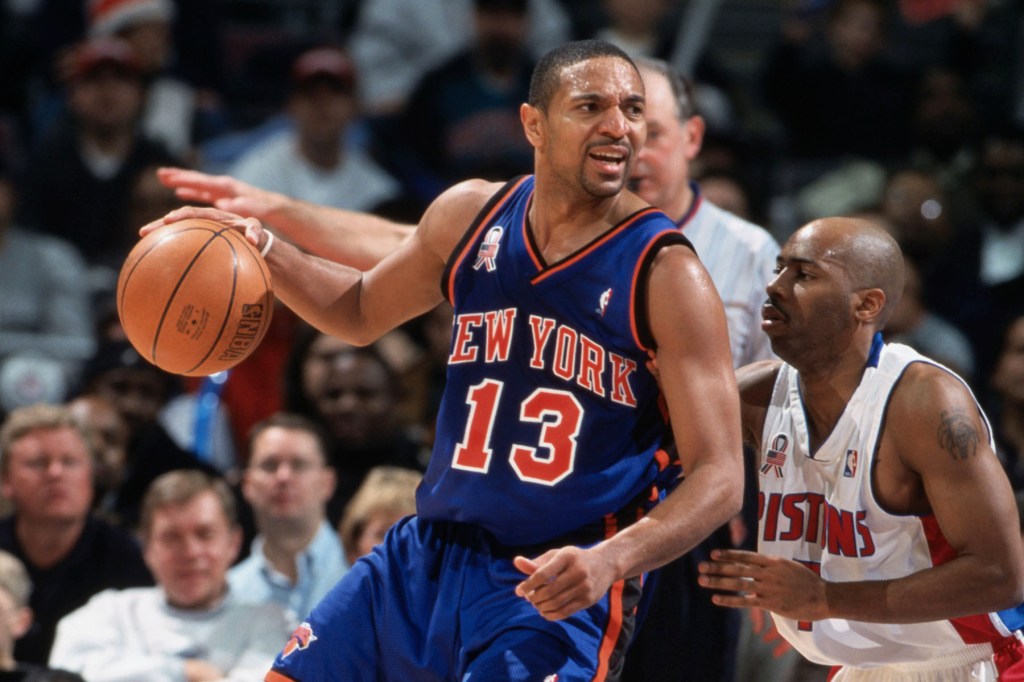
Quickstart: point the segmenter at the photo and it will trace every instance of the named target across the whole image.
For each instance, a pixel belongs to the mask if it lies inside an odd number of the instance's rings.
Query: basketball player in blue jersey
[[[366,343],[448,298],[456,308],[449,368],[434,454],[417,498],[418,513],[394,526],[381,546],[355,565],[294,633],[266,678],[272,682],[330,680],[610,680],[618,677],[642,574],[684,553],[739,510],[741,493],[739,409],[722,304],[706,271],[672,221],[623,188],[645,133],[643,85],[635,66],[621,50],[601,41],[583,41],[556,48],[539,62],[521,119],[535,151],[535,173],[503,185],[470,180],[445,192],[429,207],[415,233],[367,273],[313,257],[273,236],[256,220],[213,209],[189,208],[170,213],[163,222],[190,216],[220,219],[242,231],[266,255],[279,299],[319,328],[354,343]],[[680,471],[665,451],[673,437],[685,479],[658,504],[659,490]],[[662,392],[644,362],[656,348],[660,366]]]
[[[880,333],[903,291],[903,257],[893,237],[867,221],[830,217],[798,229],[783,247],[763,311],[763,325],[781,362],[768,360],[739,370],[744,438],[759,454],[759,553],[721,550],[700,567],[702,586],[728,592],[713,597],[722,606],[770,609],[782,635],[808,659],[838,668],[831,680],[939,681],[994,680],[1011,664],[1023,665],[1024,648],[1012,632],[1013,608],[1024,599],[1024,555],[1015,523],[1013,491],[994,451],[989,423],[967,385],[951,371],[899,344],[882,344]]]

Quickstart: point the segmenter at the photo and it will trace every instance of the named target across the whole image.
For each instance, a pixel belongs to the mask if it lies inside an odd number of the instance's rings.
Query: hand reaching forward
[[[586,549],[571,546],[548,551],[532,560],[521,556],[514,559],[514,566],[528,577],[516,587],[516,594],[530,601],[544,618],[552,621],[564,618],[599,601],[608,591],[617,578],[611,564],[597,547]]]
[[[829,617],[826,593],[826,582],[805,565],[795,561],[738,550],[714,550],[711,555],[712,561],[700,562],[698,585],[726,593],[712,595],[712,601],[717,605],[736,608],[760,607],[787,618],[804,621],[822,620]]]
[[[259,188],[226,175],[212,175],[197,171],[178,168],[159,168],[156,174],[161,183],[175,190],[178,197],[188,202],[195,202],[209,204],[221,210],[247,217],[255,217],[265,221],[277,209],[289,200],[284,195]]]

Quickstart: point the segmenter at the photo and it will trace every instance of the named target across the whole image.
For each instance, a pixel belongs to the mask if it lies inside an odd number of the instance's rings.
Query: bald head
[[[842,265],[847,274],[851,288],[855,290],[878,289],[884,293],[885,303],[878,317],[878,329],[884,327],[899,301],[903,291],[905,274],[903,254],[896,240],[886,231],[876,224],[865,219],[844,217],[831,217],[813,221],[798,230],[791,238],[808,238],[815,243],[822,256]]]

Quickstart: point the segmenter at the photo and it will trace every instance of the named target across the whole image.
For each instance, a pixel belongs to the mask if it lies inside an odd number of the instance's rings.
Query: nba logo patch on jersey
[[[846,451],[843,475],[844,477],[851,478],[855,476],[858,463],[858,451],[854,449],[850,449]]]
[[[484,238],[484,240],[479,249],[476,261],[473,266],[473,270],[478,270],[482,267],[486,267],[488,272],[493,272],[496,268],[496,259],[504,229],[502,226],[496,225],[489,229]]]
[[[558,682],[559,678],[557,674],[551,674],[553,675],[549,675],[544,678],[544,682]]]
[[[596,310],[599,314],[603,317],[611,298],[612,294],[612,288],[609,288],[602,293],[599,299],[599,304]]]
[[[762,475],[768,475],[774,471],[776,478],[783,478],[783,467],[787,458],[786,451],[788,448],[788,436],[784,434],[777,434],[773,440],[772,445],[767,451],[764,464],[761,466],[760,471]]]
[[[311,626],[307,622],[303,622],[294,630],[284,648],[281,655],[282,659],[297,651],[306,649],[312,642],[318,639],[313,633]]]

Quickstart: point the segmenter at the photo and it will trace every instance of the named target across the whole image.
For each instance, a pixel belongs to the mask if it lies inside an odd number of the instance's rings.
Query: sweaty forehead
[[[562,70],[560,90],[561,94],[570,97],[576,95],[587,93],[643,95],[644,91],[643,83],[637,71],[629,62],[616,57],[606,56],[586,60],[567,66]]]

